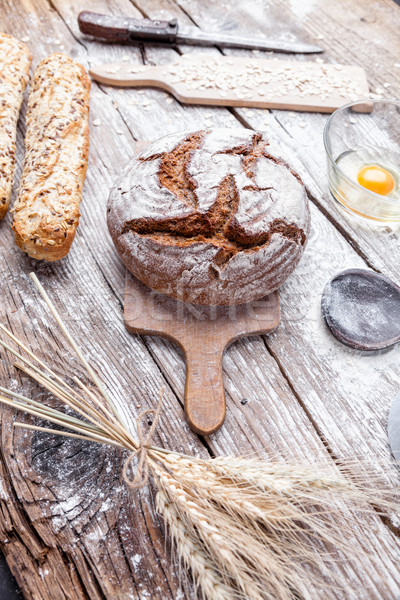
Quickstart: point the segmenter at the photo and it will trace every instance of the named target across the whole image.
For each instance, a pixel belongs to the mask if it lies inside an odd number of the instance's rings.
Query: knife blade
[[[394,399],[390,407],[388,418],[388,433],[389,443],[392,453],[396,460],[400,463],[400,392]]]
[[[302,43],[296,43],[260,38],[250,38],[217,32],[205,32],[199,29],[187,27],[181,28],[175,18],[168,21],[145,19],[137,19],[99,14],[88,11],[82,11],[78,17],[78,23],[81,32],[92,37],[111,42],[134,44],[141,42],[147,42],[167,44],[183,44],[201,46],[209,46],[216,45],[223,48],[235,48],[277,51],[287,53],[319,53],[324,51],[321,47]]]

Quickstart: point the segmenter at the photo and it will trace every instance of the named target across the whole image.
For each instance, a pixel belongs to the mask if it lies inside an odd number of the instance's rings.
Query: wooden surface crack
[[[115,110],[116,110],[127,129],[134,142],[137,142],[137,139],[136,139],[134,134],[131,129],[124,116],[115,102],[113,105]],[[105,86],[101,84],[97,84],[98,88],[106,97],[110,97]],[[109,167],[103,163],[104,164],[104,168],[106,169]]]

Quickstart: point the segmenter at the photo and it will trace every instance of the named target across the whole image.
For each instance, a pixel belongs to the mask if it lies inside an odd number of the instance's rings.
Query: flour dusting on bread
[[[196,304],[237,304],[261,297],[277,289],[290,274],[300,260],[309,230],[309,214],[307,194],[299,176],[285,159],[284,151],[260,133],[242,129],[216,129],[168,136],[152,144],[141,153],[111,191],[108,208],[108,225],[115,244],[129,270],[140,280],[154,290]]]

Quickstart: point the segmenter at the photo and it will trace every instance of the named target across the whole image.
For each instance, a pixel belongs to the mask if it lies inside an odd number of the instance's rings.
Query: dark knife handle
[[[178,24],[176,19],[167,21],[144,19],[136,19],[99,14],[87,11],[84,11],[79,14],[78,19],[79,28],[82,33],[104,40],[111,42],[128,43],[133,43],[142,41],[173,44],[176,40],[178,31]]]

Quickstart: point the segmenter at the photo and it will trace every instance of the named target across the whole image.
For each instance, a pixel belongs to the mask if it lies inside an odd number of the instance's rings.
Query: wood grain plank
[[[143,95],[131,90],[121,93],[92,86],[92,120],[99,118],[102,125],[92,127],[92,148],[81,227],[69,259],[58,265],[38,265],[14,249],[7,225],[2,225],[0,251],[5,270],[2,274],[2,318],[9,318],[17,332],[36,349],[46,347],[48,359],[55,355],[68,369],[79,370],[75,362],[68,359],[58,341],[51,323],[31,294],[27,272],[34,267],[52,294],[73,332],[80,332],[84,348],[115,393],[116,400],[129,419],[136,413],[136,404],[153,405],[160,385],[168,383],[167,414],[158,433],[158,443],[203,455],[205,449],[188,430],[172,389],[182,402],[183,386],[183,361],[178,352],[167,343],[154,339],[142,340],[128,336],[122,325],[123,269],[110,243],[105,227],[104,204],[111,182],[134,153],[133,137],[151,139],[178,128],[196,128],[209,121],[213,126],[233,124],[235,118],[225,109],[182,108],[178,103],[167,104],[165,95],[147,89]],[[14,494],[12,503],[1,500],[2,510],[13,508],[7,523],[10,539],[8,558],[16,572],[20,572],[21,556],[31,561],[32,585],[27,578],[23,581],[25,597],[45,597],[136,598],[189,598],[192,594],[181,591],[173,574],[176,567],[168,558],[159,528],[153,524],[152,493],[137,497],[129,497],[119,484],[121,457],[98,448],[82,447],[82,443],[52,441],[32,434],[11,436],[9,412],[3,411],[2,443],[7,471],[4,476]],[[214,452],[248,452],[256,449],[297,458],[328,460],[327,453],[307,415],[262,339],[258,338],[236,343],[227,354],[224,366],[230,413],[225,428],[207,443]],[[86,64],[104,56],[121,59],[124,53],[139,61],[137,50],[76,41],[76,6],[71,2],[53,3],[57,10],[49,12],[44,2],[35,3],[34,11],[27,13],[30,4],[26,1],[17,9],[4,1],[8,13],[7,28],[23,37],[27,22],[31,31],[46,31],[47,37],[35,37],[35,58],[41,59],[47,52],[46,40],[61,40],[65,51],[72,53]],[[370,598],[395,598],[399,583],[396,565],[399,550],[397,540],[379,521],[351,520],[356,544],[373,544],[380,554],[382,565],[369,564],[360,572],[351,564],[337,566],[344,579],[356,581],[361,594],[365,588]],[[315,208],[313,218],[321,223],[322,236],[331,236],[332,251],[344,252],[346,262],[358,257]],[[128,2],[110,3],[93,2],[84,7],[138,15]],[[176,55],[174,51],[149,48],[146,52],[147,60],[167,61]],[[36,559],[21,553],[27,547],[46,549],[41,576]],[[22,514],[27,522],[22,549],[15,552]],[[39,392],[26,380],[14,382],[27,393]],[[286,310],[295,310],[296,299],[285,293]],[[8,361],[1,366],[5,378],[15,377]],[[45,562],[50,548],[58,551],[53,561]],[[304,292],[315,297],[312,279]],[[114,511],[101,510],[109,503],[116,506]],[[299,346],[298,352],[306,352],[308,342]],[[65,465],[54,480],[57,465]],[[341,592],[332,590],[331,597],[341,597]],[[61,576],[55,574],[54,564],[56,560]],[[56,577],[66,583],[61,590]],[[99,479],[103,495],[98,498]],[[123,132],[116,140],[115,133],[119,130]],[[40,533],[39,543],[32,541]],[[65,19],[68,30],[57,13]]]

